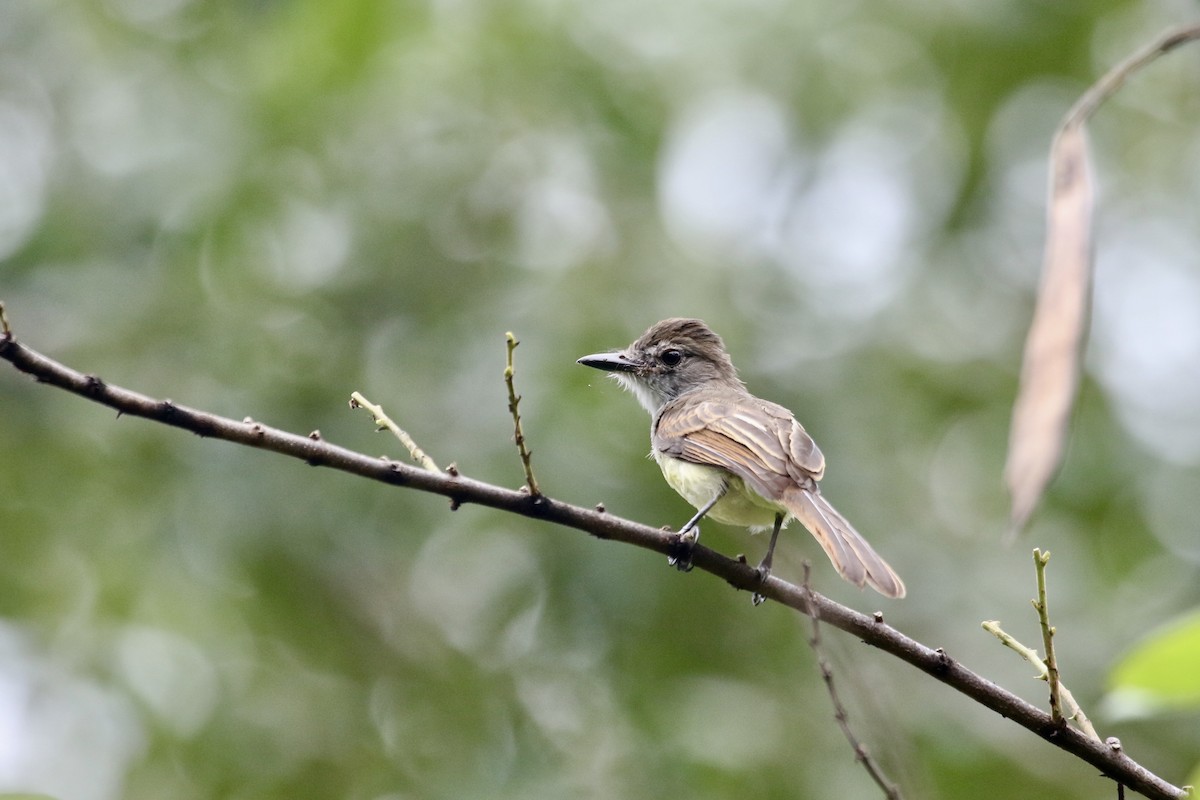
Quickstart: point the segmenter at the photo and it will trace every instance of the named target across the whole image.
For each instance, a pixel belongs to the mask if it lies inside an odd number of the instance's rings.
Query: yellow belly
[[[787,511],[784,507],[768,500],[746,486],[742,479],[721,468],[696,464],[656,453],[655,457],[668,484],[692,505],[698,509],[705,505],[724,488],[725,492],[721,500],[708,512],[707,517],[722,523],[753,528],[772,528],[777,513]]]

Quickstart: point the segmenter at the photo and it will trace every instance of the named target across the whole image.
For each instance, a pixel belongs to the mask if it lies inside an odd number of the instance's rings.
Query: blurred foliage
[[[1193,709],[1200,704],[1200,614],[1194,612],[1186,616],[1176,619],[1162,629],[1153,632],[1121,660],[1113,670],[1109,701],[1123,707],[1127,712],[1144,713],[1167,709]]]
[[[1063,112],[1090,80],[1159,30],[1195,14],[1183,0],[1093,2],[646,2],[198,0],[8,0],[0,17],[0,291],[19,337],[49,355],[118,384],[237,418],[245,416],[370,452],[399,453],[345,402],[356,388],[384,407],[436,461],[511,487],[522,483],[502,381],[506,329],[521,337],[517,384],[537,476],[548,495],[656,524],[681,524],[690,512],[647,460],[647,419],[633,401],[573,359],[627,341],[664,315],[700,315],[722,334],[753,391],[794,408],[830,460],[826,491],[907,580],[910,598],[885,608],[889,621],[1045,707],[1044,686],[978,626],[995,617],[1025,642],[1037,642],[1029,547],[1052,549],[1051,606],[1063,676],[1100,729],[1159,775],[1181,782],[1200,752],[1195,715],[1133,718],[1096,709],[1112,666],[1155,626],[1200,604],[1200,396],[1199,53],[1182,50],[1143,73],[1097,119],[1100,237],[1092,346],[1068,461],[1024,540],[1006,549],[1000,472],[1021,345],[1037,277],[1049,137]],[[871,797],[875,791],[834,725],[801,620],[643,553],[522,519],[346,477],[113,414],[7,371],[0,385],[0,788],[64,798]],[[1089,768],[905,666],[829,631],[825,636],[857,734],[913,797],[1090,798],[1111,791]],[[884,602],[840,584],[803,533],[781,541],[781,575],[812,557],[816,588],[866,611]],[[756,558],[764,543],[712,524],[706,542]]]

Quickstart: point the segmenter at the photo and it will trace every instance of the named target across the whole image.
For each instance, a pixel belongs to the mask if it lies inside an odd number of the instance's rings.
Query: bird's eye
[[[665,366],[672,367],[677,365],[683,360],[683,354],[681,350],[673,348],[665,351],[661,354],[660,359]]]

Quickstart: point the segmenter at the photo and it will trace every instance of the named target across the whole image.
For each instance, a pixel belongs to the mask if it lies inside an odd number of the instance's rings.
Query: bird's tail
[[[841,576],[858,587],[869,585],[883,595],[892,598],[903,598],[906,590],[903,582],[895,572],[840,513],[814,489],[795,487],[785,491],[782,501],[792,515],[800,521],[818,541]]]

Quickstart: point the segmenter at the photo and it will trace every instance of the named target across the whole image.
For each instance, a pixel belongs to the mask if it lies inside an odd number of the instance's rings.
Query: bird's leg
[[[721,490],[692,517],[679,531],[679,541],[677,550],[668,556],[668,563],[681,571],[687,572],[692,569],[691,555],[699,539],[700,533],[699,522],[725,494],[726,487],[722,486]]]
[[[761,581],[765,581],[770,574],[773,560],[773,555],[777,540],[784,518],[784,513],[777,513],[772,534],[769,543],[767,551],[762,560],[757,568]],[[762,595],[756,592],[752,597],[752,603],[757,606],[764,602],[766,598]]]

